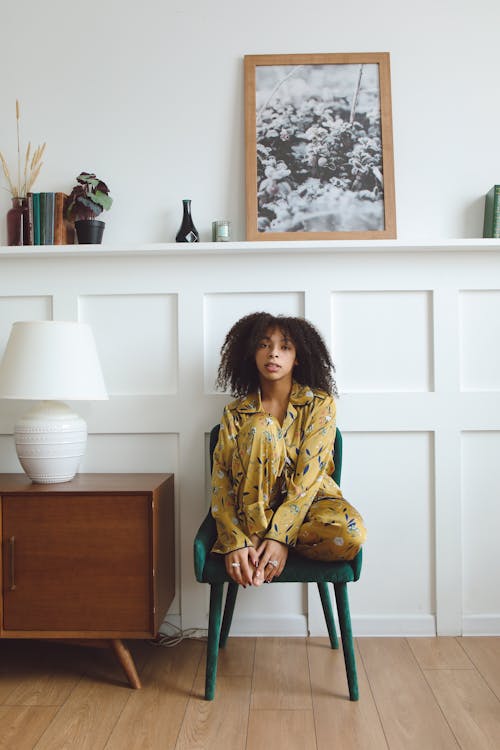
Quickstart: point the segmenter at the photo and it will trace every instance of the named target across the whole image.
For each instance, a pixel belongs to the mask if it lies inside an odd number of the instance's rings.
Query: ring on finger
[[[236,567],[234,568],[241,567],[241,564],[238,562],[232,562],[231,565],[231,567]]]
[[[268,563],[269,564],[275,568],[277,568],[279,564],[277,560],[269,560]]]

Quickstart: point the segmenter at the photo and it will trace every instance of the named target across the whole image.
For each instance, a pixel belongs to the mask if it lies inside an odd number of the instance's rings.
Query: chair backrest
[[[335,469],[332,476],[337,485],[340,485],[342,466],[342,434],[337,426],[333,452]],[[213,455],[218,439],[220,428],[220,423],[212,428],[210,435],[210,468],[213,469]]]

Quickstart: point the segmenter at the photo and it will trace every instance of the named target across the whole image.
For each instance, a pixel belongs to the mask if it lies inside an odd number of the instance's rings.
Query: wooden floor
[[[142,691],[129,689],[111,651],[47,642],[0,641],[0,748],[7,750],[171,750],[264,750],[365,750],[446,750],[454,748],[496,750],[500,747],[500,638],[365,638],[356,640],[360,697],[358,704],[348,701],[342,652],[332,651],[325,639],[272,638],[246,639],[231,638],[221,656],[216,698],[212,703],[203,700],[205,643],[190,639],[173,648],[155,647],[147,643],[130,643],[143,683]]]

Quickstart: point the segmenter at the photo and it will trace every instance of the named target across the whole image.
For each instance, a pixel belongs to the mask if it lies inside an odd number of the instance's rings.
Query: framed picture
[[[340,54],[258,55],[245,57],[245,91],[247,240],[355,239],[396,238],[396,227],[389,53],[384,53]]]

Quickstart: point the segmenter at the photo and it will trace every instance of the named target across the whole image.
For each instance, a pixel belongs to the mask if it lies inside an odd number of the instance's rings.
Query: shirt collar
[[[310,387],[298,384],[296,381],[293,381],[292,390],[290,396],[290,403],[296,406],[300,406],[305,405],[312,402],[314,398],[314,393]]]
[[[310,387],[301,385],[293,380],[292,389],[290,395],[289,404],[293,406],[302,406],[312,402],[315,395]],[[237,411],[241,413],[257,413],[263,411],[261,399],[261,393],[259,388],[256,392],[252,393],[240,400],[237,407]]]

